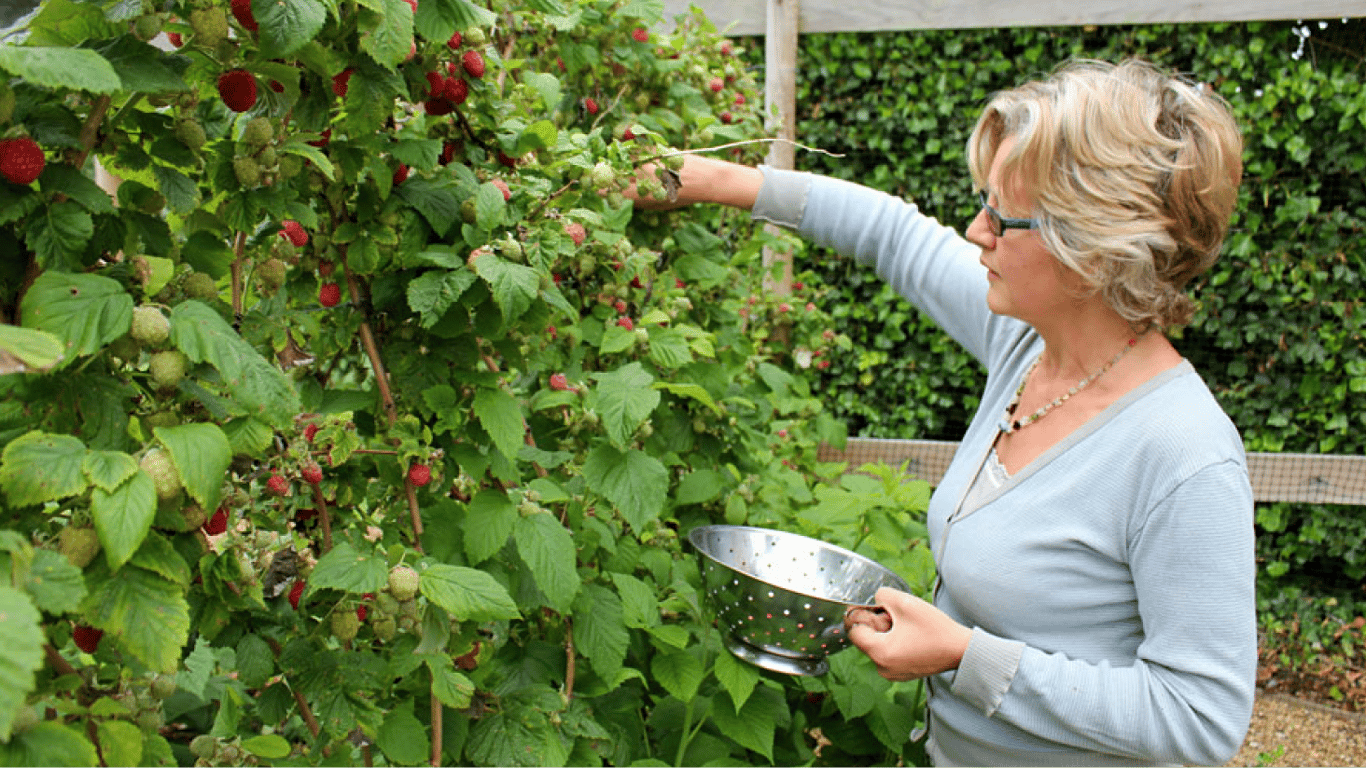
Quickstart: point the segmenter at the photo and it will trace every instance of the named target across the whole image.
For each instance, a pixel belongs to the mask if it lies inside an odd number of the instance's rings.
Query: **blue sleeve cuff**
[[[779,170],[765,165],[759,165],[764,180],[751,213],[753,219],[767,222],[791,229],[798,229],[804,216],[811,180],[810,174],[800,172]]]
[[[988,717],[994,714],[1000,706],[1018,669],[1025,646],[1023,642],[1007,640],[990,634],[979,628],[974,628],[970,641],[954,677],[952,688],[954,694],[978,707]]]

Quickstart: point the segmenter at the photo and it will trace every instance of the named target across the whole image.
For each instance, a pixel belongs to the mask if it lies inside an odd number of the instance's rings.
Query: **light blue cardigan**
[[[928,527],[941,582],[934,603],[974,633],[960,668],[931,678],[929,752],[937,765],[1127,765],[1160,763],[1222,765],[1236,753],[1248,728],[1253,703],[1257,657],[1253,504],[1243,448],[1238,433],[1187,361],[1133,391],[1017,473],[976,508],[965,508],[963,497],[994,442],[1002,414],[1022,376],[1044,347],[1039,335],[1021,321],[991,313],[986,304],[987,281],[978,248],[900,199],[849,182],[763,167],[765,181],[752,216],[792,228],[814,242],[870,265],[902,295],[928,314],[988,368],[988,379],[979,408],[928,507]]]

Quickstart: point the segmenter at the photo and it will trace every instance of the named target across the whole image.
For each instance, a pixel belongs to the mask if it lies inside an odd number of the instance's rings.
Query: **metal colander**
[[[716,525],[693,528],[688,541],[698,550],[705,597],[716,613],[726,647],[737,657],[761,667],[786,674],[821,675],[829,671],[827,656],[848,645],[843,623],[846,611],[852,607],[872,607],[876,591],[883,586],[910,591],[905,581],[884,566],[851,551],[801,535],[757,527]]]

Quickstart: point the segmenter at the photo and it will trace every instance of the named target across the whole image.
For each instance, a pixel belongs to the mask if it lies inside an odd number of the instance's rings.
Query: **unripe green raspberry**
[[[174,499],[181,489],[181,480],[169,454],[159,448],[151,448],[142,458],[139,464],[140,468],[152,478],[158,498],[162,500]]]
[[[372,625],[372,629],[377,639],[386,642],[393,639],[397,633],[397,622],[395,618],[391,617],[385,617],[375,621]]]
[[[181,513],[184,523],[182,530],[191,531],[201,527],[207,522],[208,518],[206,511],[199,504],[187,504],[181,509]]]
[[[376,594],[375,603],[376,612],[382,616],[393,616],[397,615],[400,609],[399,601],[393,596],[386,592],[380,592]]]
[[[463,42],[469,46],[483,46],[487,41],[487,36],[484,30],[478,27],[473,27],[464,31],[463,36]]]
[[[92,528],[69,526],[62,530],[59,536],[59,550],[75,567],[83,569],[96,557],[101,550],[101,546],[96,531]]]
[[[279,158],[278,164],[279,168],[279,174],[282,179],[290,179],[296,177],[303,169],[303,159],[294,154],[286,154]]]
[[[206,132],[200,123],[191,119],[182,119],[175,124],[175,136],[191,150],[197,151],[203,147],[207,140]]]
[[[417,595],[419,588],[419,575],[415,570],[407,566],[399,565],[390,570],[388,581],[388,588],[393,597],[401,602],[411,600]]]
[[[241,141],[252,149],[259,149],[272,141],[274,137],[274,131],[269,118],[259,116],[251,119],[243,129]]]
[[[150,686],[150,690],[153,696],[159,700],[163,700],[169,697],[179,689],[174,675],[164,674],[158,674],[153,679]]]
[[[212,760],[216,755],[218,748],[218,743],[216,738],[208,734],[201,734],[192,740],[189,747],[191,753],[204,760]]]
[[[287,265],[281,259],[271,258],[260,264],[256,271],[257,278],[260,282],[262,292],[267,295],[272,295],[285,283],[287,272]]]
[[[174,388],[184,377],[189,365],[188,358],[180,351],[173,350],[155,353],[149,361],[149,370],[153,381],[160,389],[167,389]]]
[[[193,10],[190,14],[189,21],[195,35],[195,43],[206,48],[216,46],[227,38],[229,28],[225,9],[215,6]]]
[[[616,182],[616,171],[607,162],[598,162],[590,172],[590,180],[595,188],[605,188],[613,186]]]
[[[333,635],[342,642],[347,642],[355,638],[359,631],[360,621],[354,610],[344,608],[340,608],[331,615],[330,628]]]
[[[236,157],[233,161],[234,172],[240,184],[245,187],[254,187],[259,185],[261,181],[261,168],[255,159],[251,157]]]
[[[161,32],[163,24],[161,17],[157,14],[144,14],[135,20],[133,26],[133,33],[136,38],[144,42],[149,41]]]
[[[187,297],[208,302],[218,297],[218,292],[215,280],[206,273],[196,272],[187,276],[183,284],[183,289]]]
[[[256,158],[260,167],[264,169],[272,168],[276,166],[278,157],[276,151],[273,147],[267,146],[260,151]]]
[[[130,336],[141,344],[156,345],[166,341],[169,336],[170,326],[169,320],[164,316],[158,308],[144,305],[134,308]]]

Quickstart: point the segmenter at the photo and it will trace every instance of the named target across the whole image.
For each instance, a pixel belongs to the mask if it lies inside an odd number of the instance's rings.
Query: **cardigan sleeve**
[[[981,250],[950,228],[921,213],[916,205],[888,194],[850,182],[807,173],[779,170],[761,165],[764,182],[751,214],[754,218],[794,229],[812,242],[869,265],[903,297],[922,310],[985,365],[992,334],[1003,328],[986,304],[987,274],[979,261]]]
[[[1132,665],[1097,664],[1038,649],[976,629],[952,685],[953,693],[978,708],[983,715],[1002,719],[1023,730],[1055,742],[1090,751],[1186,764],[1222,765],[1236,753],[1246,733],[1253,705],[1256,659],[1254,531],[1251,518],[1252,498],[1245,468],[1231,461],[1209,466],[1190,477],[1152,509],[1130,540],[1130,560],[1144,636]]]

